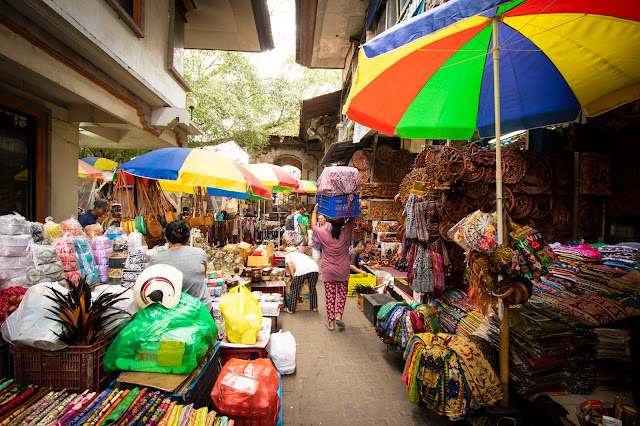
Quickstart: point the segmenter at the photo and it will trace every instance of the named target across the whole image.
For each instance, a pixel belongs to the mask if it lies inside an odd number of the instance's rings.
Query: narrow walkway
[[[348,297],[343,319],[348,327],[330,332],[325,328],[326,314],[324,284],[318,281],[319,312],[303,311],[290,315],[283,313],[279,316],[278,327],[293,334],[297,343],[296,374],[283,376],[282,385],[283,415],[283,425],[445,425],[447,421],[427,410],[426,406],[410,404],[401,376],[404,365],[402,354],[389,351],[376,334],[374,328],[356,306],[356,297]]]

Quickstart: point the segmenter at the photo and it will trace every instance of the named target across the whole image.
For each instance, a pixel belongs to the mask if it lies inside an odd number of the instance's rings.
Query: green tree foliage
[[[149,150],[137,149],[125,149],[103,148],[80,148],[79,153],[79,158],[81,159],[87,157],[100,157],[109,159],[121,164],[129,160],[150,151]]]
[[[275,76],[267,78],[261,78],[256,67],[251,60],[250,54],[237,52],[201,51],[188,51],[185,57],[185,78],[194,90],[189,95],[197,99],[199,105],[194,111],[193,118],[203,131],[204,136],[190,138],[189,146],[205,146],[234,141],[239,145],[259,150],[267,144],[271,135],[280,136],[297,136],[299,132],[300,100],[331,92],[339,86],[339,73],[335,71],[321,70],[312,70],[297,66],[292,56],[283,64],[281,72]]]

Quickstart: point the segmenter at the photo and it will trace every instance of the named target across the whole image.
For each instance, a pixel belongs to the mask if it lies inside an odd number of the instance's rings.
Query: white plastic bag
[[[281,329],[278,333],[272,333],[266,348],[273,363],[277,370],[281,374],[294,374],[296,366],[295,360],[296,352],[296,342],[294,336],[288,331],[283,333]]]
[[[10,315],[0,328],[1,334],[5,341],[13,344],[30,346],[45,350],[56,351],[64,349],[67,345],[59,339],[56,333],[61,333],[63,325],[46,317],[54,315],[47,309],[55,309],[54,303],[45,296],[53,294],[50,288],[54,287],[64,293],[68,292],[66,288],[56,283],[42,283],[30,287],[16,311]]]

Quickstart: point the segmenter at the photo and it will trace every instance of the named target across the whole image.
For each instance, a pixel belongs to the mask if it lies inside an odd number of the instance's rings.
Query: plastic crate
[[[221,347],[221,353],[222,365],[226,364],[226,362],[233,358],[243,359],[248,360],[254,360],[260,358],[267,358],[268,354],[265,348],[245,348],[225,347]]]
[[[350,274],[348,282],[348,289],[347,296],[356,296],[355,288],[358,286],[365,286],[372,287],[376,286],[376,276],[368,273],[366,277],[361,274]]]
[[[105,372],[103,368],[103,359],[113,339],[107,339],[90,346],[71,346],[56,352],[48,351],[26,346],[17,346],[11,345],[10,349],[13,356],[15,379],[18,384],[26,385],[33,384],[43,386],[51,386],[53,390],[59,390],[66,389],[71,392],[81,392],[87,389],[92,392],[99,392],[107,388],[112,381],[116,378],[117,374]]]
[[[177,402],[183,405],[194,404],[194,409],[205,407],[211,408],[212,404],[210,395],[216,381],[222,368],[221,349],[220,343],[217,343],[216,347],[206,364],[202,369],[200,373],[189,388],[182,394],[175,394],[171,395],[172,400]]]
[[[13,359],[10,350],[10,343],[0,343],[0,378],[10,379],[15,377],[14,376]]]
[[[354,195],[350,203],[348,196],[336,196],[332,197],[328,196],[317,195],[318,213],[330,218],[338,218],[357,217],[359,214],[359,195]]]

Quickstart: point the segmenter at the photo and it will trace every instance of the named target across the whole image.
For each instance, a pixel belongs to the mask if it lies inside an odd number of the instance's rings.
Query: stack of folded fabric
[[[460,335],[421,333],[413,337],[404,353],[405,365],[402,380],[406,383],[410,402],[416,404],[422,400],[429,409],[452,420],[464,418],[475,409],[494,404],[502,398],[502,389],[496,373],[475,340]]]
[[[607,328],[595,328],[595,333],[597,334],[599,342],[596,347],[597,349],[598,375],[598,386],[605,388],[624,386],[629,378],[629,373],[631,366],[631,358],[628,344],[631,339],[628,330]]]
[[[638,248],[631,247],[623,245],[604,245],[599,248],[602,258],[603,264],[609,266],[628,271],[638,271]]]
[[[217,416],[216,412],[204,407],[197,409],[192,404],[182,405],[171,401],[171,397],[145,388],[128,390],[109,389],[102,392],[91,392],[75,393],[65,390],[52,392],[51,387],[28,386],[16,385],[12,379],[0,381],[0,415],[4,424],[81,425],[108,425],[112,424],[127,425],[155,425],[162,424],[167,426],[188,425],[205,425],[222,424],[232,426],[236,423],[225,416]]]
[[[585,265],[580,268],[580,271],[578,281],[575,288],[577,293],[595,293],[605,295],[611,293],[611,290],[608,285],[609,281],[617,278],[628,273],[629,272],[606,265]]]
[[[558,285],[562,285],[568,288],[572,288],[578,280],[578,275],[581,266],[595,264],[601,261],[601,256],[598,250],[587,244],[582,244],[577,246],[572,246],[552,245],[553,251],[556,255],[558,260],[555,264],[549,267],[548,271]]]
[[[376,329],[378,335],[382,341],[394,349],[400,350],[404,350],[414,334],[422,333],[426,331],[434,333],[437,330],[438,314],[436,310],[429,306],[415,303],[391,302],[382,306],[377,314]]]
[[[461,290],[447,290],[442,296],[429,304],[439,312],[441,325],[443,330],[449,333],[460,333],[466,335],[473,333],[480,323],[482,317],[479,311],[477,311],[473,303],[469,301],[467,294]],[[459,329],[461,322],[464,326]]]
[[[516,391],[523,397],[529,397],[540,393],[563,391],[567,388],[564,379],[563,364],[567,361],[571,332],[570,327],[534,311],[524,308],[510,310],[511,354],[510,375]]]

